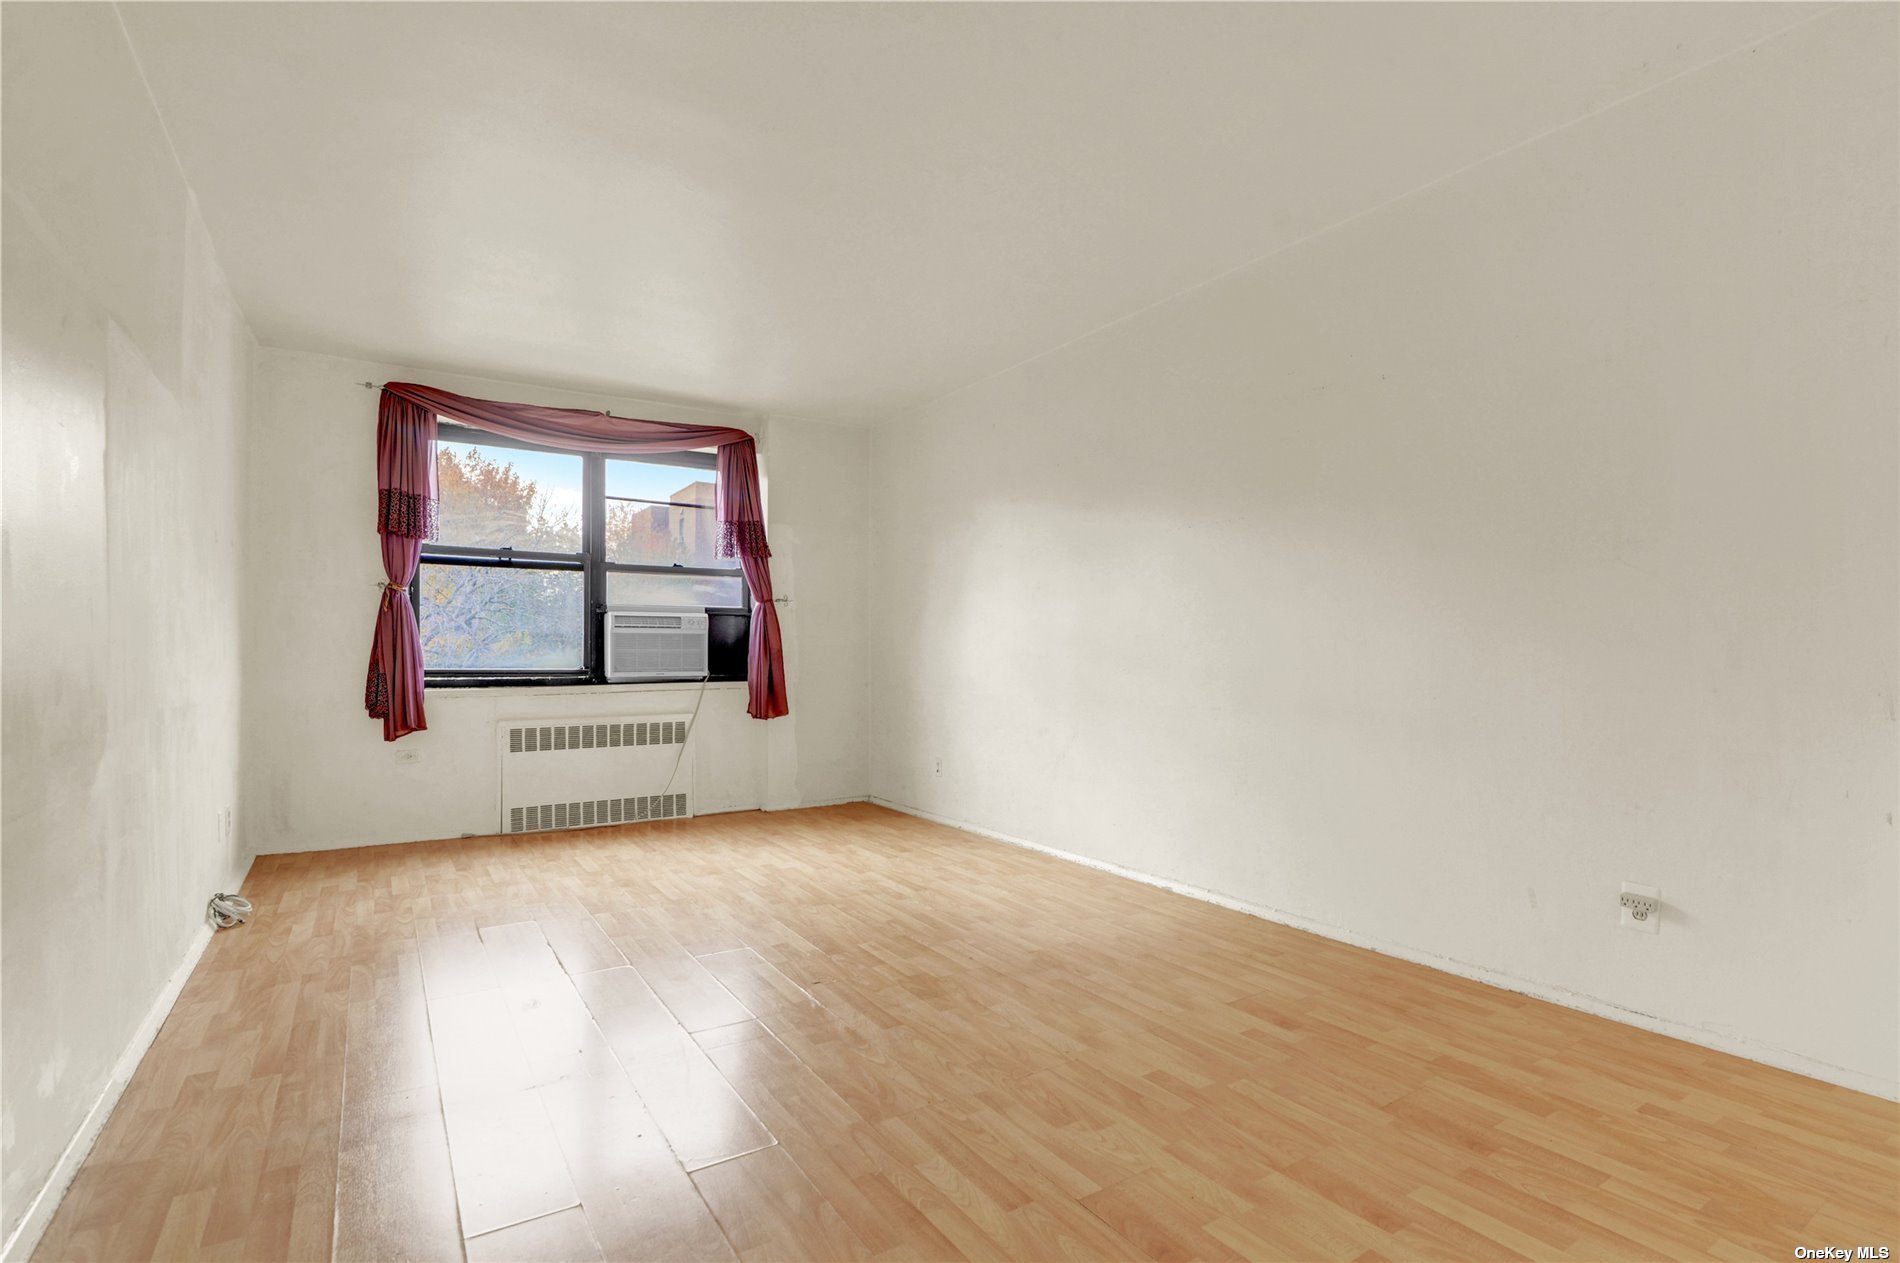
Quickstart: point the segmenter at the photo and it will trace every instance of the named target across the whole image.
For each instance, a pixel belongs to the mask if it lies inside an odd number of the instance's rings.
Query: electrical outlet
[[[1658,888],[1624,882],[1619,897],[1620,927],[1629,930],[1654,934],[1659,933],[1662,919],[1660,893]]]

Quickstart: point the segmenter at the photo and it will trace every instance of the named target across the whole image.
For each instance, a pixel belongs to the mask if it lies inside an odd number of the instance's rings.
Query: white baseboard
[[[811,800],[802,800],[787,806],[764,807],[760,810],[771,812],[806,809],[873,801],[863,794],[854,794],[841,797]]]
[[[1900,1100],[1900,1083],[1819,1060],[1788,1049],[1647,1014],[1599,998],[1507,974],[1489,968],[1417,950],[1295,914],[1008,835],[874,795],[866,800],[891,810],[1116,875],[1337,941],[1667,1036],[1889,1100]]]
[[[22,1263],[32,1255],[67,1191],[122,1096],[133,1075],[169,1015],[188,978],[198,964],[215,931],[208,921],[196,930],[180,964],[167,981],[116,1064],[109,1079],[13,1233],[0,1248],[0,1263]]]

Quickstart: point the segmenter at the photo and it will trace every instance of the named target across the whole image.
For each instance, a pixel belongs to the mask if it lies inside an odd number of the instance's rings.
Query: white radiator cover
[[[681,818],[691,816],[696,742],[692,740],[692,715],[682,714],[587,720],[503,720],[497,726],[502,791],[499,833],[509,834]]]

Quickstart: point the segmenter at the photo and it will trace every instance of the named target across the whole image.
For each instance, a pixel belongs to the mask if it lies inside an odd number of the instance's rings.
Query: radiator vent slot
[[[507,833],[520,833],[593,827],[603,825],[683,818],[689,815],[685,792],[622,798],[586,800],[510,807]]]
[[[684,744],[688,736],[688,721],[686,720],[623,721],[575,725],[511,727],[508,731],[508,751],[513,754],[541,753]]]

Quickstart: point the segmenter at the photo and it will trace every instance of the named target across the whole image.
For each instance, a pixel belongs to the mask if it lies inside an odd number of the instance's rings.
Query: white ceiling
[[[123,5],[123,17],[239,299],[263,342],[518,379],[833,419],[881,419],[995,372],[1790,24],[1813,10],[1790,5],[1239,4],[149,4]]]

